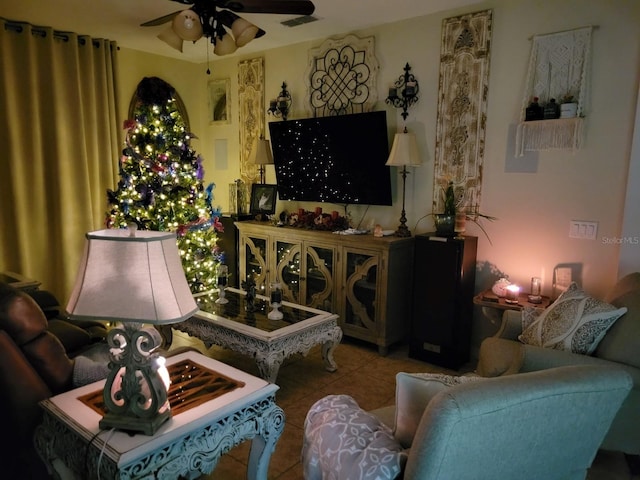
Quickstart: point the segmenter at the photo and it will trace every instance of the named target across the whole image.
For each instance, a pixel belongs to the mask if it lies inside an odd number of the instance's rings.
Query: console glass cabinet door
[[[253,278],[256,284],[257,291],[262,292],[266,291],[269,282],[267,256],[267,236],[263,237],[255,235],[241,235],[240,244],[240,269],[241,275],[240,284],[248,278]]]
[[[413,310],[409,348],[410,357],[422,360],[449,368],[457,369],[469,360],[475,281],[477,237],[468,236],[454,237],[439,237],[432,234],[416,235],[415,249]]]
[[[321,245],[306,241],[298,242],[275,239],[276,261],[275,269],[277,282],[281,283],[284,299],[291,302],[328,311],[334,311],[334,284],[333,279],[336,255],[334,247]]]

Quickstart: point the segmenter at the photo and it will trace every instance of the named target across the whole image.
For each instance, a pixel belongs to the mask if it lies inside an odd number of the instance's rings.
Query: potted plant
[[[497,219],[495,217],[484,214],[477,211],[471,212],[467,212],[461,202],[463,195],[460,196],[459,201],[456,201],[454,186],[453,182],[449,181],[444,193],[443,199],[444,209],[443,213],[432,213],[437,235],[448,236],[465,233],[466,229],[466,221],[470,221],[476,224],[485,235],[491,244],[491,240],[483,226],[480,222],[480,217],[492,221]]]
[[[560,118],[572,118],[576,117],[577,113],[578,104],[574,98],[572,94],[567,94],[562,97],[560,107]]]
[[[444,198],[444,212],[439,214],[434,214],[434,221],[436,232],[440,235],[453,235],[455,232],[456,208],[453,182],[449,182],[445,191]]]

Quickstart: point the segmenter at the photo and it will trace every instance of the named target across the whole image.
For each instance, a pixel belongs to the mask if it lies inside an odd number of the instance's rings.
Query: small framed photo
[[[277,188],[277,185],[261,184],[253,184],[252,188],[250,206],[250,212],[252,215],[263,214],[271,215],[275,213]]]
[[[209,103],[209,115],[211,123],[226,124],[231,124],[230,78],[213,80],[208,83]]]

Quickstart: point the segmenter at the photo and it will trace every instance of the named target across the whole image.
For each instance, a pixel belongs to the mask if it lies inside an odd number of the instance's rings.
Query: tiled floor
[[[397,372],[441,372],[458,374],[426,363],[408,358],[406,347],[391,348],[388,357],[378,355],[376,347],[344,338],[342,344],[335,349],[334,357],[338,365],[338,371],[331,373],[324,370],[319,347],[312,350],[307,357],[295,356],[287,360],[280,370],[277,382],[280,388],[277,394],[277,403],[285,411],[286,423],[284,432],[271,459],[269,471],[269,480],[299,480],[303,478],[300,460],[304,419],[310,406],[325,395],[338,393],[351,395],[364,409],[371,410],[394,403],[395,391],[395,376]],[[255,375],[258,373],[254,362],[248,357],[215,347],[208,349],[198,340],[175,330],[172,347],[191,346],[212,357]],[[632,476],[622,455],[609,452],[600,452],[597,457],[587,480],[640,480],[640,475]],[[216,469],[210,474],[200,479],[237,480],[246,478],[246,467],[250,443],[246,442],[222,457]]]

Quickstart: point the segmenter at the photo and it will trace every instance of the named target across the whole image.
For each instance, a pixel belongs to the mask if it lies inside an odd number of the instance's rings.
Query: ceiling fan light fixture
[[[230,33],[226,33],[221,37],[223,38],[217,37],[216,38],[214,50],[214,54],[221,56],[233,53],[238,49],[237,45],[234,39]]]
[[[191,10],[184,10],[175,17],[172,23],[172,27],[174,31],[182,40],[193,41],[195,42],[201,38],[203,34],[203,29],[198,15]]]
[[[176,33],[171,26],[170,26],[158,35],[157,38],[158,38],[173,48],[181,52],[183,51],[183,40]]]
[[[237,18],[233,23],[231,27],[232,32],[235,39],[235,42],[238,47],[241,47],[247,44],[255,38],[259,30],[257,26],[246,20],[242,18]]]

